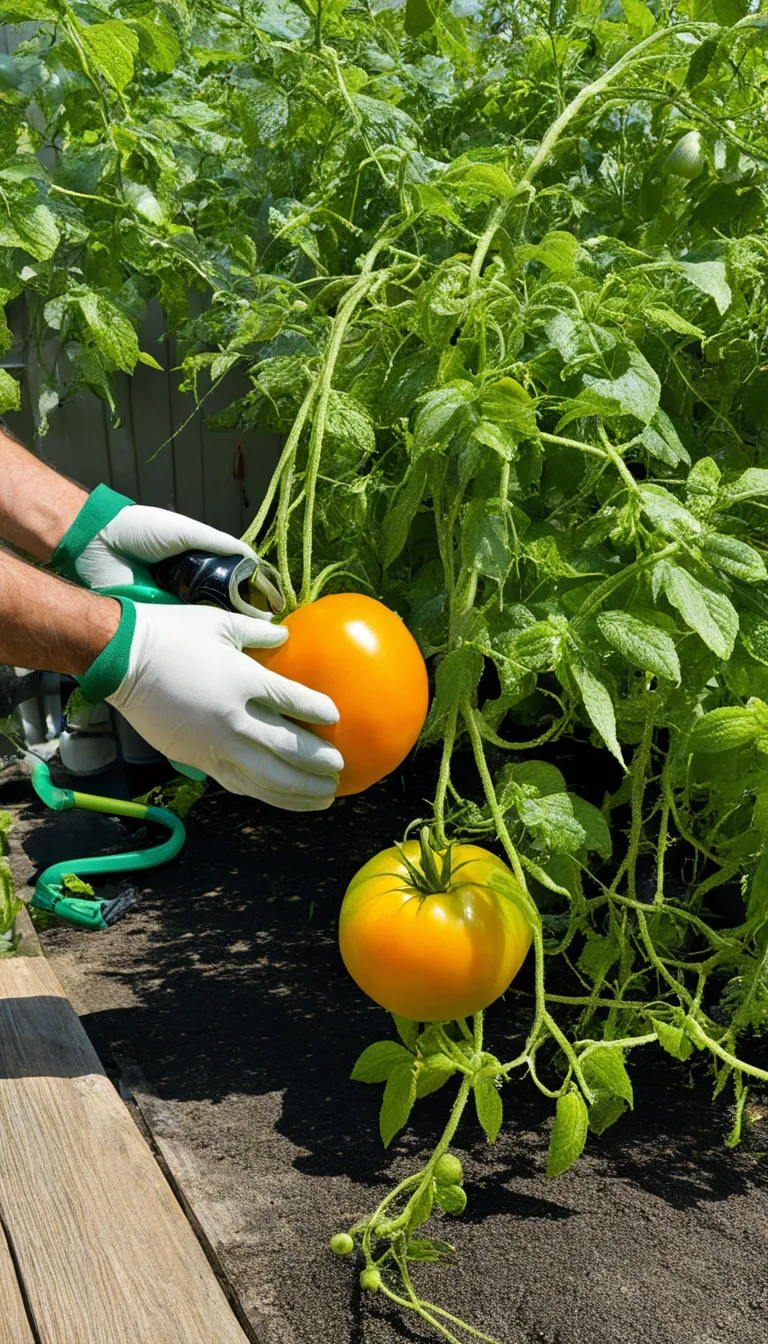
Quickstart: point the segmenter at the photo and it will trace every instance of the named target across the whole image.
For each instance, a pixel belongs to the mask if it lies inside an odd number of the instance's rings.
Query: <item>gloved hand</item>
[[[137,562],[146,567],[189,550],[198,550],[221,555],[241,555],[256,559],[255,553],[251,547],[230,535],[170,510],[139,505],[101,484],[90,495],[53,554],[52,565],[68,578],[92,589],[124,587],[135,582],[134,568]]]
[[[343,760],[337,749],[291,719],[318,724],[334,724],[340,716],[329,698],[270,671],[240,651],[246,647],[274,648],[289,636],[286,628],[269,621],[204,607],[156,606],[121,599],[123,614],[117,632],[80,681],[85,697],[95,703],[107,699],[148,743],[171,759],[201,769],[233,793],[248,795],[289,811],[325,810],[333,801]]]

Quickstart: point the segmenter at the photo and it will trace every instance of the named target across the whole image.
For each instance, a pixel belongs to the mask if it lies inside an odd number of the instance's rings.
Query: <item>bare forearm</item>
[[[116,600],[80,589],[26,563],[0,548],[0,664],[52,671],[78,676],[84,674],[115,633],[120,620],[121,608]]]
[[[76,516],[87,497],[87,492],[54,471],[14,441],[0,427],[0,538],[44,562],[49,561],[58,543]]]

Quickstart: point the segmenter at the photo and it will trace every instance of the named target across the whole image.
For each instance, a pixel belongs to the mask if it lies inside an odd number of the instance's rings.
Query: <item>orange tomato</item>
[[[340,914],[339,945],[346,968],[359,987],[382,1007],[404,1018],[421,1022],[455,1020],[484,1009],[506,990],[523,963],[532,939],[525,916],[513,901],[487,885],[495,873],[504,872],[514,884],[515,880],[507,865],[482,847],[456,844],[451,850],[451,874],[442,892],[418,892],[397,847],[381,851],[359,870],[347,889]],[[405,857],[422,873],[419,842],[411,839],[401,847]]]
[[[381,602],[357,593],[332,594],[297,609],[284,619],[290,637],[282,647],[271,650],[245,650],[253,657],[281,675],[330,696],[341,715],[338,723],[330,727],[312,726],[312,730],[332,743],[341,752],[346,765],[340,777],[338,796],[361,792],[396,768],[416,743],[428,710],[428,684],[426,667],[418,645],[400,618]]]

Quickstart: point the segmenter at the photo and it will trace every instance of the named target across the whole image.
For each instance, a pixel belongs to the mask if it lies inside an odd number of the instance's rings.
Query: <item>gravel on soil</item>
[[[327,1239],[373,1207],[392,1182],[411,1171],[445,1121],[451,1086],[418,1104],[410,1127],[384,1152],[376,1128],[381,1088],[350,1082],[350,1070],[363,1046],[392,1033],[388,1016],[366,1000],[344,973],[334,935],[340,900],[349,877],[366,857],[402,834],[403,824],[425,807],[426,786],[414,771],[407,794],[399,777],[317,815],[282,814],[211,788],[189,819],[187,846],[175,863],[147,875],[138,906],[106,934],[88,934],[57,926],[42,934],[45,951],[89,1030],[150,1082],[218,1217],[222,1265],[260,1344],[392,1344],[436,1338],[420,1323],[360,1294],[354,1264],[329,1253]],[[768,1121],[756,1121],[745,1144],[734,1152],[722,1146],[729,1122],[727,1100],[711,1101],[711,1081],[650,1051],[634,1062],[635,1108],[599,1139],[591,1137],[577,1166],[553,1183],[544,1176],[552,1105],[519,1076],[504,1090],[506,1122],[495,1146],[486,1145],[473,1116],[467,1115],[457,1138],[470,1203],[462,1219],[436,1219],[434,1232],[457,1246],[454,1267],[421,1267],[417,1278],[425,1294],[505,1344],[763,1344],[768,1340],[768,1166]],[[49,814],[35,799],[27,776],[15,769],[0,773],[0,804],[17,816],[15,863],[20,884],[51,861],[133,846],[121,822],[89,814]],[[487,1012],[488,1046],[504,1058],[524,1030],[531,1001],[522,993]]]

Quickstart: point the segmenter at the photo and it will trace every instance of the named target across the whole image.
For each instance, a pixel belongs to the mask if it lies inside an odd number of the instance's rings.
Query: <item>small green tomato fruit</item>
[[[372,1293],[378,1291],[381,1287],[382,1283],[381,1274],[377,1268],[372,1267],[366,1269],[361,1272],[360,1279],[361,1286],[364,1290]]]
[[[334,1254],[342,1256],[351,1254],[354,1250],[354,1240],[348,1233],[338,1233],[331,1237],[330,1242],[330,1248]]]
[[[665,167],[667,173],[691,181],[700,176],[705,166],[705,156],[702,148],[700,132],[696,131],[690,131],[679,139],[667,157]]]
[[[441,1188],[438,1193],[438,1201],[445,1212],[457,1217],[463,1213],[467,1204],[467,1195],[460,1185],[450,1185]]]
[[[446,1153],[439,1158],[434,1170],[434,1177],[438,1185],[455,1185],[460,1186],[463,1182],[463,1169],[460,1160],[452,1154]]]

